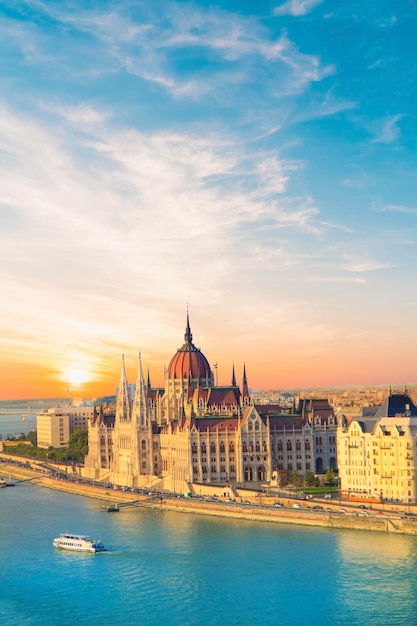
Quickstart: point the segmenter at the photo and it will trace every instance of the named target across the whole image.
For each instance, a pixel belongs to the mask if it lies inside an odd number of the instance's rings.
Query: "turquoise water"
[[[98,501],[25,484],[0,490],[0,624],[9,626],[96,625],[118,624],[135,625],[270,625],[412,625],[417,623],[417,538],[387,534],[326,530],[264,524],[129,507],[114,514],[101,512]],[[84,533],[102,539],[109,549],[107,553],[87,555],[57,551],[52,546],[52,538],[65,531]]]

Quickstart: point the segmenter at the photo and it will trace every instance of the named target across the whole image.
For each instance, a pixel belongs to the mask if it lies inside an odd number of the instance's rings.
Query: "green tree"
[[[337,485],[337,481],[335,477],[334,471],[329,467],[326,470],[324,481],[325,486],[333,486]]]
[[[298,488],[303,486],[304,481],[302,477],[298,474],[296,470],[292,470],[290,473],[288,483]]]
[[[307,471],[305,477],[305,482],[307,487],[313,487],[318,486],[319,482],[315,475],[313,471]]]
[[[88,430],[84,428],[78,429],[73,432],[69,439],[69,448],[73,451],[80,452],[84,457],[88,452]]]
[[[27,434],[26,439],[27,440],[31,442],[33,446],[37,446],[37,432],[36,430],[32,430]]]

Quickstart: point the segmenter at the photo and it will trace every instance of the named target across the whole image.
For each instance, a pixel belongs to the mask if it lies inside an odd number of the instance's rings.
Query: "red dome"
[[[185,335],[185,343],[176,353],[171,360],[168,369],[168,379],[188,379],[201,380],[202,383],[206,382],[210,385],[212,376],[210,366],[206,358],[203,354],[192,342],[192,336],[189,324],[188,314],[187,317],[187,325]]]

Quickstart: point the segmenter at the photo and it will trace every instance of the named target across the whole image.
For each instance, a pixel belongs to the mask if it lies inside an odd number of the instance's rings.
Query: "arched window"
[[[319,456],[316,460],[316,473],[320,474],[324,472],[323,465],[323,459],[320,457]]]
[[[259,466],[258,471],[258,481],[262,481],[266,480],[266,470],[264,466]]]
[[[141,447],[143,451],[147,449],[147,447],[146,440],[142,440],[141,445]]]
[[[232,441],[229,445],[229,452],[234,452],[234,444]]]
[[[201,451],[202,453],[206,453],[206,444],[204,443],[202,443],[201,447]]]
[[[248,466],[244,469],[245,481],[251,482],[253,479],[253,472],[252,467]]]
[[[217,452],[216,451],[216,447],[214,443],[212,443],[210,448],[210,452],[213,453]]]

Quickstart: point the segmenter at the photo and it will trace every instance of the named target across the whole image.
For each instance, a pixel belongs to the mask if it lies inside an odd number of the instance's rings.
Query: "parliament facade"
[[[163,388],[152,388],[149,375],[145,384],[140,357],[134,393],[128,382],[123,358],[114,415],[105,415],[101,407],[95,411],[88,428],[89,451],[83,472],[87,477],[133,487],[147,486],[176,492],[193,491],[198,485],[258,488],[279,483],[280,474],[294,470],[302,477],[309,471],[321,474],[329,467],[337,471],[336,450],[336,418],[327,400],[303,399],[289,411],[277,405],[255,404],[250,397],[245,365],[241,388],[236,382],[234,366],[231,373],[231,384],[227,386],[215,386],[213,372],[206,357],[194,344],[187,313],[184,343],[173,356],[166,371]]]

